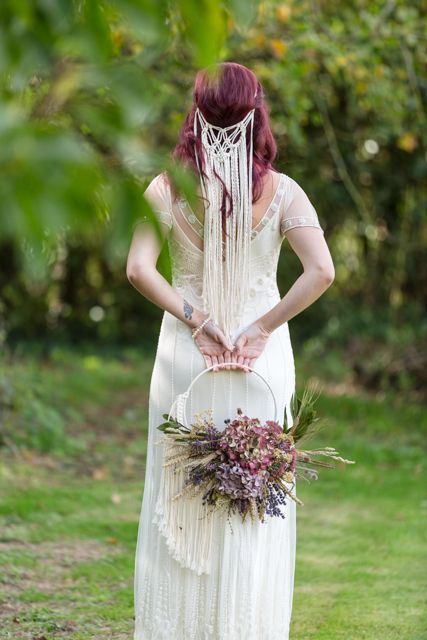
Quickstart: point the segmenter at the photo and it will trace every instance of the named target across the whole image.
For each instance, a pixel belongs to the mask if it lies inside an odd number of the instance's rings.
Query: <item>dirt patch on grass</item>
[[[22,541],[16,541],[0,542],[0,553],[17,552],[25,551],[34,555],[35,559],[39,558],[66,562],[67,558],[71,558],[77,562],[86,562],[99,559],[99,558],[111,553],[111,548],[95,540],[87,540],[83,541],[79,540],[73,541],[48,541],[40,543],[34,543]]]
[[[0,628],[6,635],[1,637],[18,639],[47,640],[52,637],[63,637],[76,631],[77,621],[68,619],[73,606],[69,598],[71,594],[76,592],[79,582],[68,575],[69,571],[77,565],[108,558],[124,551],[119,545],[112,546],[93,540],[82,540],[70,541],[61,541],[34,543],[15,541],[0,543],[0,555],[3,559],[3,569],[0,579]]]

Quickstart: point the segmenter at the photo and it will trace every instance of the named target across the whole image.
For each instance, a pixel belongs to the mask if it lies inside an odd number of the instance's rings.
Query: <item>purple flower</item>
[[[242,468],[240,465],[236,464],[231,465],[227,463],[221,463],[218,467],[216,474],[218,482],[218,490],[226,494],[235,499],[240,498],[261,497],[266,483],[266,478],[265,473],[253,474],[247,469]]]

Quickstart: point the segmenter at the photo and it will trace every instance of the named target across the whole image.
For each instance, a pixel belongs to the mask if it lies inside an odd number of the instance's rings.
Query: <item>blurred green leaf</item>
[[[110,58],[113,51],[110,28],[106,3],[101,0],[82,0],[76,36],[78,39],[80,54],[90,59],[94,62],[107,62]]]
[[[235,28],[239,31],[245,31],[253,24],[256,18],[259,4],[260,4],[258,0],[229,0],[225,3],[234,19]]]
[[[227,33],[227,16],[222,4],[214,0],[180,0],[179,5],[182,18],[183,28],[189,44],[193,50],[197,64],[203,66],[207,66],[214,63],[218,58],[225,41]]]

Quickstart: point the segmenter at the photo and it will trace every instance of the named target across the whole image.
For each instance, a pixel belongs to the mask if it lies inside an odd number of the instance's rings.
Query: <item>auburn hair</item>
[[[200,70],[196,75],[193,90],[193,102],[181,128],[178,143],[172,152],[172,158],[199,175],[196,159],[196,151],[200,166],[202,179],[205,179],[203,148],[200,137],[200,132],[194,133],[194,121],[196,109],[199,108],[206,120],[214,126],[225,127],[238,123],[251,110],[255,108],[253,127],[253,156],[252,179],[253,203],[259,199],[262,193],[263,177],[269,170],[277,171],[273,164],[277,154],[277,145],[272,133],[269,122],[269,112],[262,85],[252,71],[243,65],[233,62],[222,62]],[[220,212],[223,222],[225,217],[232,214],[233,205],[229,192],[223,182],[223,199]],[[171,180],[170,183],[174,200],[179,196]],[[248,126],[246,143],[249,151],[250,128]]]

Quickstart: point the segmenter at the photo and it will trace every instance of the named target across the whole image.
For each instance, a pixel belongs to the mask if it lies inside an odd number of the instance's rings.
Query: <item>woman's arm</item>
[[[162,246],[152,225],[148,223],[138,224],[134,232],[127,260],[126,274],[131,284],[145,297],[159,307],[173,315],[193,329],[199,326],[209,315],[195,308],[177,292],[159,272],[156,267],[159,254]],[[224,361],[223,354],[232,350],[234,346],[229,344],[223,332],[210,320],[197,334],[194,340],[204,358],[207,368]]]
[[[126,273],[128,279],[137,291],[157,306],[170,313],[193,329],[199,325],[208,315],[195,308],[183,298],[158,271],[156,266],[162,245],[151,223],[144,222],[137,225],[133,235],[127,260]]]
[[[317,212],[303,188],[293,179],[287,176],[287,188],[280,214],[280,234],[287,237],[291,247],[297,255],[303,265],[303,272],[295,282],[281,301],[246,329],[238,338],[234,355],[239,362],[249,363],[252,368],[256,360],[261,354],[272,331],[298,314],[309,306],[322,295],[335,279],[335,273],[332,258],[324,237],[324,233],[319,221]]]
[[[309,306],[327,290],[335,278],[335,272],[331,254],[324,238],[323,231],[319,228],[308,226],[290,228],[286,234],[290,244],[303,265],[303,272],[295,282],[284,297],[275,306],[256,321],[237,338],[235,351],[233,355],[233,361],[253,367],[257,359],[261,354],[272,331],[298,314]]]
[[[297,227],[289,230],[286,234],[290,245],[302,263],[303,269],[302,273],[279,303],[268,312],[259,318],[257,322],[262,328],[270,333],[282,324],[294,317],[313,303],[327,290],[334,280],[335,276],[334,266],[330,252],[321,230],[315,227]]]

